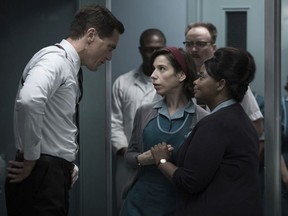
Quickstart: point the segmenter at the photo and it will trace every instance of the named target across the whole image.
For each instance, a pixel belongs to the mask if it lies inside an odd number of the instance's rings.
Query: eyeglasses
[[[144,52],[151,53],[152,53],[164,47],[140,47],[142,51],[143,50]]]
[[[211,44],[211,42],[203,41],[185,41],[182,43],[186,46],[184,47],[190,48],[196,46],[194,47],[203,48],[205,47],[209,44]]]

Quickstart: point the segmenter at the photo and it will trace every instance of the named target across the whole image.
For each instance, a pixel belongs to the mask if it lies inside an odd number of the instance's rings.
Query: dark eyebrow
[[[201,71],[197,73],[198,77],[206,77],[208,76],[204,73],[206,72]]]
[[[109,44],[111,45],[107,45],[114,50],[115,48],[116,50],[116,45],[114,44]]]

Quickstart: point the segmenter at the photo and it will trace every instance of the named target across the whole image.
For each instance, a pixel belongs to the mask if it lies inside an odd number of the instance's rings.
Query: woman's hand
[[[164,142],[163,142],[161,143],[160,143],[151,148],[151,152],[153,156],[155,164],[158,165],[159,165],[161,159],[164,159],[169,160],[171,156],[173,149],[174,148],[170,145],[168,145]]]
[[[150,165],[154,163],[154,160],[150,150],[146,150],[148,151],[141,153],[143,154],[138,155],[137,159],[139,163],[141,166],[145,166]]]

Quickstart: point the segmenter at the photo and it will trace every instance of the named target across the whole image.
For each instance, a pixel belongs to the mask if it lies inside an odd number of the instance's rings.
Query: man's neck
[[[77,40],[71,39],[72,38],[67,38],[67,41],[74,47],[78,54],[82,52],[84,50],[85,44],[84,40],[81,40],[81,38]]]
[[[150,75],[151,75],[153,71],[151,67],[150,66],[146,64],[142,64],[142,70],[144,75],[148,77],[150,77]]]

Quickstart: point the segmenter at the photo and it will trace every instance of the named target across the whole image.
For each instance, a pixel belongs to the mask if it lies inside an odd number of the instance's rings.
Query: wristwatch
[[[161,164],[162,164],[166,163],[166,159],[160,159],[158,166]]]

